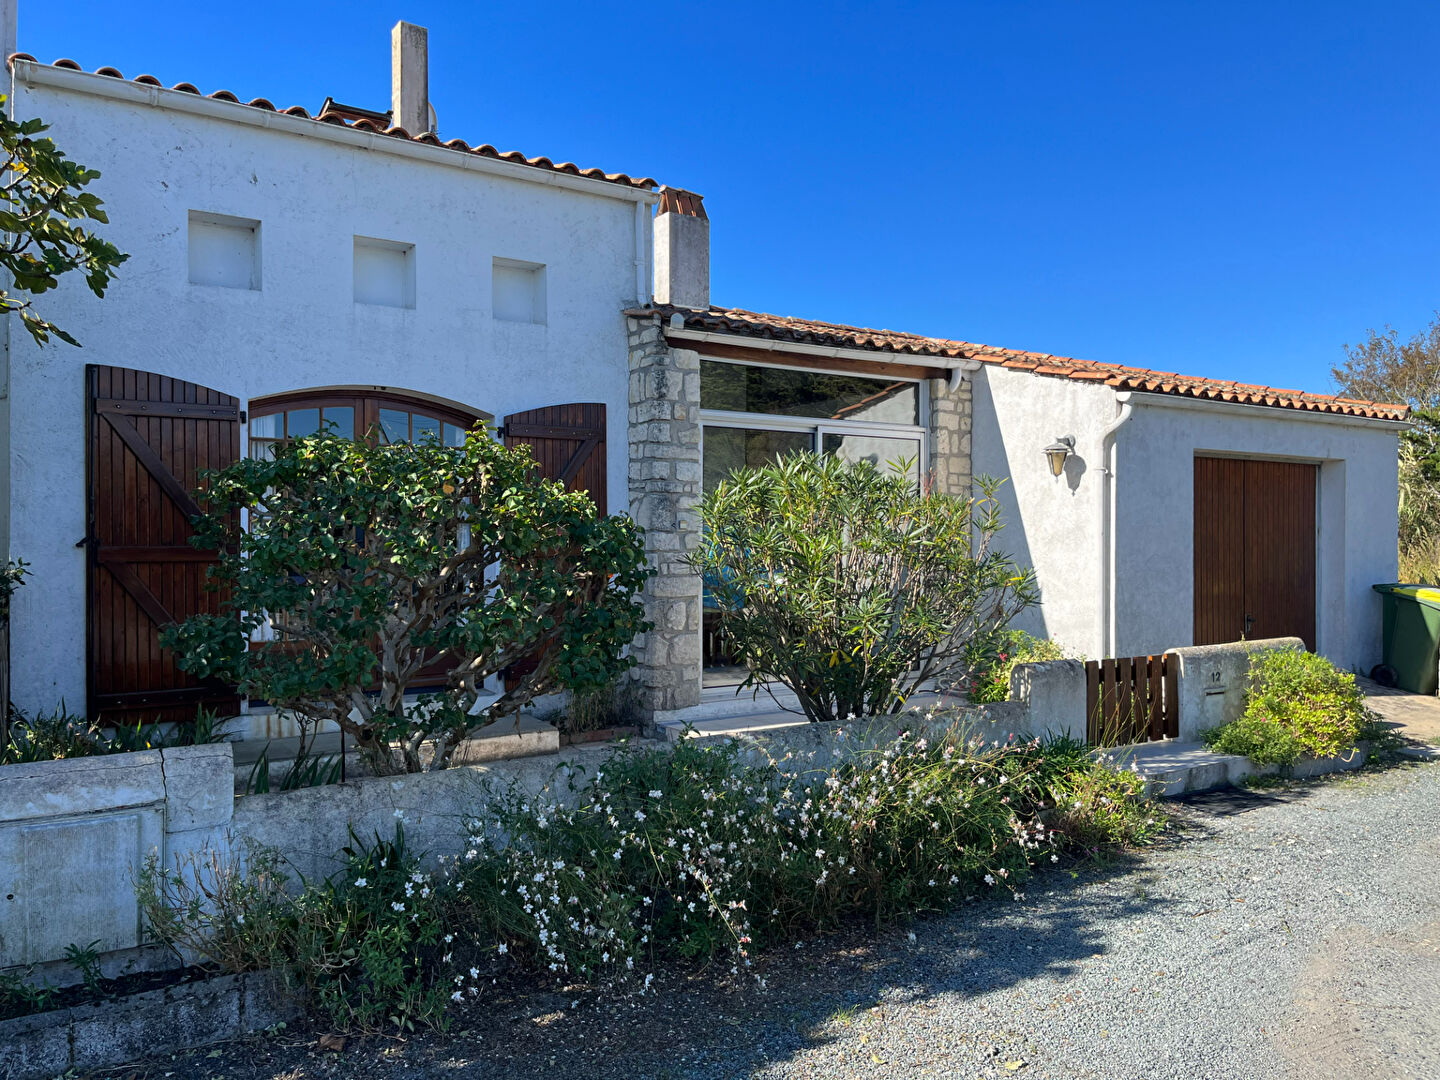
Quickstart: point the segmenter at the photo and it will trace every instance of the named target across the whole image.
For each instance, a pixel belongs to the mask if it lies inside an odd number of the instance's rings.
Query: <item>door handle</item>
[[[1243,634],[1244,639],[1248,640],[1252,626],[1255,621],[1254,617],[1248,614],[1246,614],[1244,618],[1245,622]]]

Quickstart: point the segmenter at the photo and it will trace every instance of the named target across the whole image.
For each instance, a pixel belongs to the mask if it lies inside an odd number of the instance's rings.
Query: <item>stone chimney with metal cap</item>
[[[694,308],[708,308],[710,303],[710,226],[701,195],[672,187],[661,187],[658,211],[654,219],[654,298],[657,303]]]
[[[391,123],[402,128],[412,136],[433,130],[428,92],[428,31],[423,27],[401,21],[392,28],[392,114]]]

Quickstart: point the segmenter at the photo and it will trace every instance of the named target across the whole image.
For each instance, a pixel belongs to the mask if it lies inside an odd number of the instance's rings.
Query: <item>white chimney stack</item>
[[[392,29],[392,124],[404,129],[413,136],[432,130],[428,92],[428,34],[427,29],[401,20]]]
[[[710,226],[701,195],[675,188],[661,187],[658,211],[654,220],[654,293],[656,303],[695,308],[708,308],[710,303]]]

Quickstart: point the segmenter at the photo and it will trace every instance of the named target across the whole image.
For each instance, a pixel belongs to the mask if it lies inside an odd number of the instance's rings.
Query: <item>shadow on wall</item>
[[[997,494],[1004,528],[997,539],[998,546],[1021,566],[1034,567],[1026,526],[1018,505],[1008,453],[988,385],[984,380],[976,380],[972,385],[972,467],[974,474],[1005,478]],[[1041,638],[1049,638],[1044,613],[1042,603],[1023,612],[1011,623],[1012,627]],[[1083,461],[1072,481],[1069,475],[1070,463],[1078,460],[1073,454],[1066,462],[1067,480],[1073,491],[1084,471]]]

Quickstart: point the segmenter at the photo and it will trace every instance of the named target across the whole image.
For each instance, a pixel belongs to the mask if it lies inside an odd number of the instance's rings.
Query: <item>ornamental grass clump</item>
[[[889,474],[866,462],[847,463],[836,457],[799,453],[762,468],[739,469],[703,497],[701,509],[703,541],[687,561],[702,575],[709,603],[720,612],[721,628],[749,673],[742,688],[782,684],[794,692],[804,713],[814,722],[896,714],[921,687],[961,675],[978,649],[985,654],[1012,618],[1039,597],[1034,574],[994,547],[1001,530],[997,481],[979,477],[974,498],[918,490],[903,461]]]
[[[1327,658],[1298,649],[1278,649],[1253,653],[1247,678],[1245,711],[1237,720],[1201,734],[1207,746],[1221,753],[1245,756],[1259,764],[1276,764],[1288,767],[1302,756],[1329,757],[1352,753],[1366,736],[1372,722],[1353,674],[1339,670]]]

